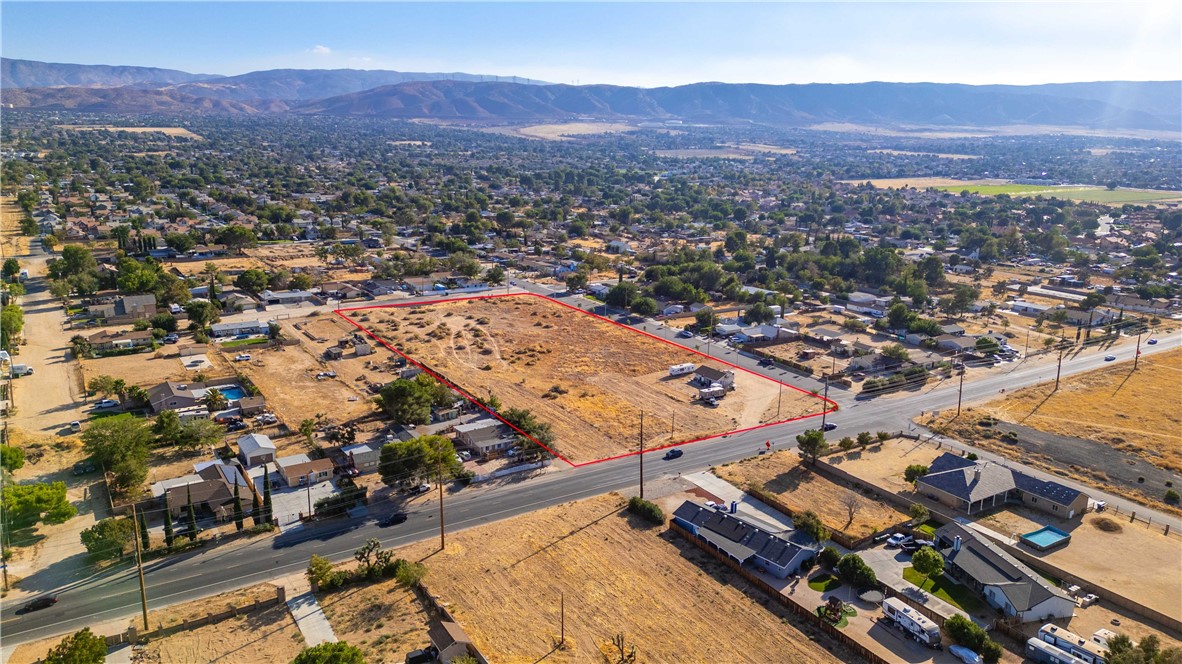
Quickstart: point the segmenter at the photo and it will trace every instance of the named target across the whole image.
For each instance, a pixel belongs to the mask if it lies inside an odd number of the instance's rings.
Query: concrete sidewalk
[[[748,495],[728,482],[707,471],[685,475],[684,478],[717,497],[724,503],[729,506],[732,501],[737,502],[737,516],[771,533],[780,534],[794,530],[791,519],[784,514]]]
[[[291,599],[286,602],[290,612],[304,638],[307,647],[313,646],[326,642],[337,642],[337,638],[323,612],[314,594],[310,592],[306,592]]]

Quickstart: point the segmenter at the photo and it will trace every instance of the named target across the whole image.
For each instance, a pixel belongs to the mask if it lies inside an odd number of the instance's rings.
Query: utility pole
[[[565,646],[565,619],[564,598],[564,594],[560,594],[560,647]]]
[[[1066,347],[1063,341],[1060,341],[1060,349],[1057,367],[1056,376],[1055,391],[1059,390],[1060,382],[1061,368],[1063,355]]]
[[[958,391],[957,416],[958,418],[961,413],[961,407],[963,391],[963,387],[964,375],[966,370],[963,366],[960,370],[960,377]]]
[[[835,368],[836,357],[834,356],[832,361],[831,370],[825,377],[825,388],[824,393],[825,403],[823,403],[822,424],[822,430],[824,431],[828,410],[828,402],[827,398],[831,376]],[[777,415],[779,412],[779,396],[778,399],[778,404]]]
[[[643,465],[644,443],[644,430],[643,426],[644,418],[644,413],[642,410],[640,417],[640,447],[639,460],[640,482],[639,494],[642,501],[644,498],[644,469]]]
[[[310,492],[314,474],[310,471],[307,480],[307,489],[306,491],[308,507],[308,519],[311,520],[313,516],[312,504]]]
[[[141,605],[145,633],[149,630],[148,612],[146,596],[146,590],[142,562],[140,544],[140,538],[138,532],[138,517],[136,508],[133,502],[132,509],[133,522],[136,528],[136,535],[132,538],[135,542],[136,560],[141,596]]]
[[[674,443],[675,423],[676,412],[674,411],[671,416],[671,426],[670,439],[670,443]]]
[[[1029,343],[1031,330],[1028,328],[1023,356],[1024,360],[1028,354]]]
[[[7,510],[7,506],[4,501],[0,501],[0,549],[7,549],[8,530],[6,522]],[[3,589],[6,593],[10,589],[8,580],[7,567],[7,563],[0,559],[0,573],[2,576]],[[0,495],[3,495],[3,473],[0,471]],[[7,443],[7,438],[4,442]]]
[[[779,420],[781,409],[781,404],[783,383],[778,381],[777,407],[775,420]]]
[[[1135,356],[1134,361],[1134,365],[1133,369],[1134,371],[1138,369],[1139,357],[1141,353],[1140,348],[1141,342],[1141,338],[1144,327],[1139,320],[1138,332]]]
[[[439,511],[440,533],[440,550],[445,549],[445,532],[444,509],[444,497],[442,481],[441,466],[441,460],[437,458],[437,482],[439,494]]]

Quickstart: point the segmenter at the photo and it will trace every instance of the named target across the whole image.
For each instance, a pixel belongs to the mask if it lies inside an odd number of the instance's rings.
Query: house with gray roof
[[[706,507],[690,501],[686,501],[674,511],[673,522],[724,555],[729,557],[740,565],[748,565],[782,579],[797,572],[804,561],[816,555],[816,550],[770,533],[731,514]]]
[[[1058,482],[1043,480],[1015,469],[992,462],[979,462],[946,452],[929,464],[929,472],[916,482],[917,491],[951,508],[970,515],[1012,503],[1017,503],[1066,520],[1083,514],[1088,504],[1088,495]]]
[[[1074,600],[1066,593],[975,531],[959,523],[953,522],[938,529],[935,534],[936,548],[945,558],[945,573],[981,594],[987,603],[1010,617],[1016,617],[1022,622],[1045,622],[1058,618],[1071,618],[1076,607]]]

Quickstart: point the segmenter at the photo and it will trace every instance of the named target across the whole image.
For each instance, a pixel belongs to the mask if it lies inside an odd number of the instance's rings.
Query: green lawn
[[[1182,196],[1182,192],[1168,191],[1140,190],[1123,189],[1109,190],[1105,187],[1068,187],[1021,184],[979,185],[966,184],[962,186],[949,186],[937,187],[942,190],[957,193],[967,190],[974,194],[987,195],[1007,194],[1013,196],[1041,196],[1101,203],[1123,204],[1128,203],[1142,203],[1160,200],[1176,199]]]
[[[815,591],[820,592],[826,592],[837,588],[842,585],[838,578],[828,573],[822,573],[809,579],[808,586]]]
[[[926,579],[912,567],[908,566],[903,570],[903,576],[906,581],[964,611],[974,615],[984,607],[974,592],[965,586],[958,584],[943,576],[932,579]]]
[[[251,339],[246,339],[227,341],[222,344],[222,348],[230,348],[268,343],[270,339],[264,338],[249,338]]]
[[[929,520],[915,529],[927,535],[926,539],[934,540],[935,536],[935,530],[940,526],[936,522]]]

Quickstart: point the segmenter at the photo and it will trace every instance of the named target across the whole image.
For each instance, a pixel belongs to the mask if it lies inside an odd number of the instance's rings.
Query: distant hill
[[[459,73],[437,73],[342,69],[330,70],[277,69],[250,73],[206,81],[193,82],[172,86],[176,91],[195,96],[244,101],[260,99],[307,101],[337,96],[410,81],[480,81],[494,77]]]
[[[786,126],[807,126],[820,123],[845,123],[884,127],[994,127],[1022,125],[1118,130],[1129,129],[1177,132],[1182,125],[1182,82],[1098,82],[1027,86],[890,83],[776,85],[708,83],[658,88],[594,85],[579,86],[509,82],[480,75],[356,70],[268,70],[228,77],[213,77],[152,68],[70,65],[3,59],[4,103],[16,108],[125,112],[294,113],[406,118],[434,118],[497,122],[548,121],[579,117],[632,120],[667,119],[714,123],[753,122]]]
[[[296,112],[409,118],[422,117],[536,121],[578,116],[643,118],[717,122],[746,121],[800,126],[824,122],[840,122],[872,125],[995,126],[1022,124],[1165,130],[1177,130],[1182,124],[1178,82],[1074,84],[1070,86],[982,86],[894,83],[771,85],[707,83],[652,89],[613,86],[521,85],[509,83],[478,83],[455,81],[435,81],[398,84],[311,102],[293,108]]]
[[[145,86],[152,87],[215,78],[217,76],[205,74],[193,74],[182,71],[147,67],[65,64],[6,58],[0,58],[0,88],[37,88],[70,86],[93,87]]]

